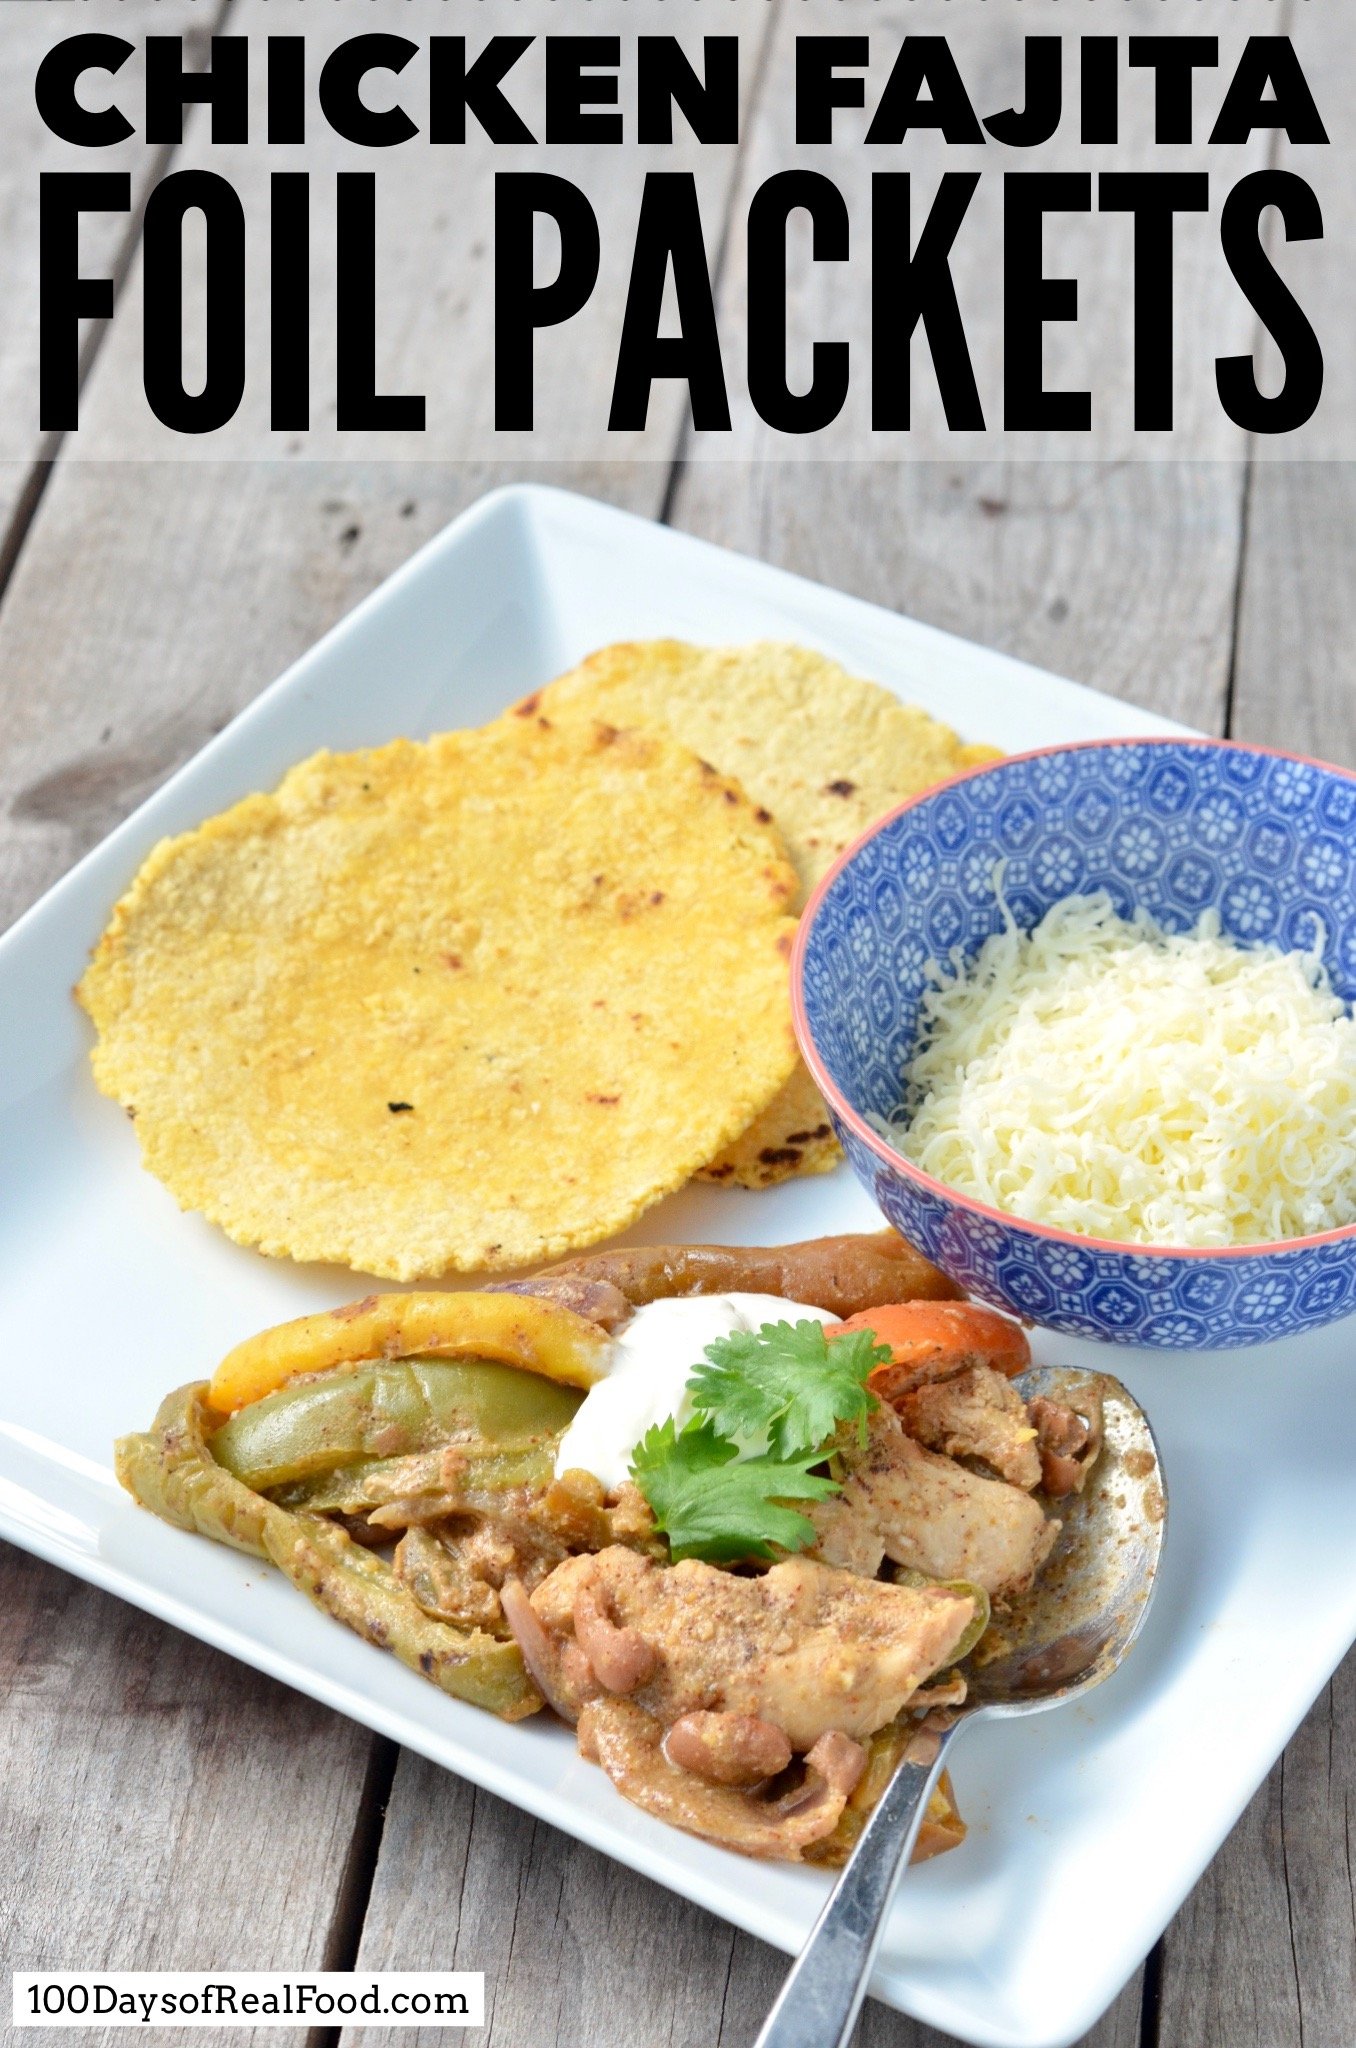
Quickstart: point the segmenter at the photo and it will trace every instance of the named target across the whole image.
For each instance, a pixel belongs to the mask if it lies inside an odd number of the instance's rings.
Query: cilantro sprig
[[[855,1330],[829,1341],[822,1323],[805,1319],[793,1325],[785,1321],[762,1326],[758,1333],[736,1332],[710,1343],[704,1352],[708,1363],[698,1367],[688,1384],[694,1409],[709,1416],[724,1437],[765,1440],[772,1456],[790,1460],[822,1447],[843,1423],[855,1423],[864,1444],[867,1417],[876,1403],[864,1384],[872,1368],[890,1357],[869,1329]]]
[[[815,1456],[785,1461],[766,1456],[739,1459],[737,1445],[722,1436],[709,1418],[695,1418],[678,1431],[672,1418],[651,1428],[633,1453],[632,1474],[668,1538],[673,1561],[695,1556],[719,1564],[754,1558],[771,1562],[777,1551],[803,1549],[815,1539],[814,1526],[805,1516],[782,1504],[789,1499],[823,1500],[839,1490],[834,1480],[810,1473]]]
[[[838,1481],[811,1468],[824,1463],[844,1427],[855,1425],[861,1441],[875,1400],[864,1384],[871,1370],[891,1355],[867,1329],[829,1338],[821,1324],[808,1320],[764,1325],[757,1334],[739,1331],[711,1343],[686,1384],[695,1415],[680,1431],[672,1418],[651,1428],[633,1452],[631,1472],[669,1543],[674,1561],[693,1556],[715,1563],[774,1559],[778,1552],[803,1550],[815,1541],[814,1524],[787,1502],[826,1500],[841,1491]]]

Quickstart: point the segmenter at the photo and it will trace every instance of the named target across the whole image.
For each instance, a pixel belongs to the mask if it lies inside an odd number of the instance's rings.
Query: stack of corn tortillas
[[[666,730],[739,783],[778,824],[806,894],[868,825],[905,799],[997,752],[988,746],[969,745],[927,714],[810,650],[779,642],[712,649],[663,640],[606,647],[528,701],[555,718],[579,712],[621,725]],[[800,1062],[788,1083],[730,1147],[703,1169],[704,1177],[755,1187],[830,1168],[840,1155],[822,1100]]]
[[[262,1251],[406,1280],[527,1266],[610,1236],[696,1173],[753,1186],[832,1164],[837,1147],[791,1036],[787,968],[795,916],[807,889],[872,818],[985,753],[821,657],[780,644],[712,651],[659,641],[606,649],[485,728],[300,763],[273,794],[255,796],[154,850],[115,911],[78,991],[100,1034],[93,1061],[98,1084],[133,1114],[145,1162],[181,1202]]]

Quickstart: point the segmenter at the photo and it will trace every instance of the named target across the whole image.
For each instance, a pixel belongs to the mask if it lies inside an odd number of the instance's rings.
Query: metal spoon
[[[937,1740],[931,1760],[902,1762],[869,1819],[756,2041],[755,2048],[847,2048],[866,1990],[887,1912],[951,1742],[962,1728],[982,1717],[1027,1714],[1065,1703],[1103,1681],[1121,1662],[1142,1627],[1152,1593],[1166,1525],[1166,1491],[1154,1436],[1144,1415],[1122,1384],[1108,1375],[1047,1366],[1028,1370],[1014,1382],[1026,1400],[1040,1395],[1078,1407],[1080,1394],[1099,1388],[1104,1404],[1105,1448],[1082,1494],[1057,1503],[1063,1531],[1034,1588],[1002,1614],[1000,1653],[967,1670],[969,1698]]]

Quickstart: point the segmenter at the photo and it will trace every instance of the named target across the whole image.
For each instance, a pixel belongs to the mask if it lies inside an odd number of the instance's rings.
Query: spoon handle
[[[754,2044],[754,2048],[847,2048],[866,1990],[885,1919],[899,1876],[910,1854],[952,1731],[941,1734],[937,1755],[930,1764],[902,1763],[876,1806]]]

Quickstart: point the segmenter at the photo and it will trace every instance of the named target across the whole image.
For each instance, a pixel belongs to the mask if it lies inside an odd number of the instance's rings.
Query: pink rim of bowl
[[[1258,1257],[1356,1241],[1356,1223],[1305,1237],[1214,1247],[1164,1246],[1083,1236],[1023,1218],[972,1198],[927,1174],[887,1144],[846,1098],[825,1067],[810,1032],[804,1000],[804,964],[813,925],[823,899],[861,850],[902,816],[936,799],[942,793],[1018,763],[1052,756],[1135,746],[1185,747],[1259,755],[1295,762],[1356,783],[1356,772],[1322,760],[1273,747],[1193,735],[1143,735],[1072,742],[1032,749],[979,764],[920,792],[874,822],[839,857],[815,887],[801,914],[791,959],[791,997],[794,1032],[807,1069],[834,1112],[886,1167],[928,1194],[970,1214],[1053,1243],[1136,1257],[1181,1260]]]

